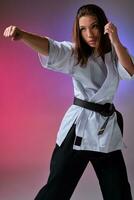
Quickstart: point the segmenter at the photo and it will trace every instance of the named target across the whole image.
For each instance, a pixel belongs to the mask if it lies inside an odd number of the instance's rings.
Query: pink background
[[[1,136],[0,143],[0,200],[32,200],[38,191],[46,182],[49,170],[49,164],[52,151],[55,144],[56,134],[62,118],[67,108],[71,105],[73,97],[73,91],[71,79],[68,76],[47,70],[42,68],[39,62],[37,54],[20,42],[14,42],[4,38],[2,35],[5,28],[10,25],[16,25],[25,30],[42,35],[46,35],[52,38],[60,41],[65,40],[71,40],[71,36],[72,26],[76,11],[82,4],[92,3],[100,5],[105,11],[109,19],[115,23],[118,27],[120,37],[125,46],[129,49],[130,53],[134,55],[134,20],[134,11],[133,13],[134,4],[134,0],[108,0],[93,1],[75,0],[25,0],[21,1],[15,0],[1,0],[0,3],[0,45],[0,92],[1,96],[0,101],[0,132]],[[133,131],[134,115],[134,92],[133,81],[121,81],[115,100],[115,104],[123,114],[125,123],[124,140],[128,148],[123,150],[133,194],[134,196],[134,159],[133,155],[134,147],[134,135]],[[74,200],[102,200],[102,198],[97,179],[91,165],[89,164],[71,199]]]

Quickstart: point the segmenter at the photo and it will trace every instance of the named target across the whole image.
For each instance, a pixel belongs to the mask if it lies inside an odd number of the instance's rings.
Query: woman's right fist
[[[23,31],[22,31],[18,28],[16,26],[12,26],[12,25],[8,27],[4,30],[3,36],[4,34],[4,37],[11,38],[13,40],[20,40],[23,36]]]

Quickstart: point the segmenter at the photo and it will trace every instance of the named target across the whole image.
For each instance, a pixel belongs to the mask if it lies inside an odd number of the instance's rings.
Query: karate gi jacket
[[[101,57],[96,57],[92,55],[89,57],[87,65],[82,67],[78,63],[77,65],[77,60],[74,54],[72,54],[72,49],[74,45],[70,42],[62,41],[64,42],[59,42],[49,39],[49,54],[50,55],[46,56],[39,54],[39,58],[42,66],[48,69],[64,73],[70,75],[72,78],[74,90],[74,96],[80,99],[85,100],[91,102],[102,104],[109,103],[113,103],[114,96],[118,87],[120,79],[134,79],[134,74],[132,77],[119,62],[114,49],[112,51],[105,54],[105,63]],[[57,137],[56,143],[60,146],[64,140],[70,129],[74,123],[76,124],[75,135],[83,138],[80,146],[73,144],[73,149],[78,150],[88,150],[107,153],[113,151],[121,149],[124,145],[122,136],[121,131],[117,122],[117,116],[115,111],[112,116],[111,116],[105,129],[103,135],[98,135],[98,132],[104,123],[107,118],[96,112],[91,111],[76,105],[71,105],[65,114],[62,121],[58,132]],[[134,61],[134,57],[131,56],[133,63]]]

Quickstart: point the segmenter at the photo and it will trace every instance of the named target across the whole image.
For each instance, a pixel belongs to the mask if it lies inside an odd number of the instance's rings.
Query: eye
[[[93,24],[92,28],[97,28],[98,30],[99,26],[96,22],[96,24]]]
[[[80,28],[80,30],[81,32],[87,30],[85,29],[87,28],[84,27]]]

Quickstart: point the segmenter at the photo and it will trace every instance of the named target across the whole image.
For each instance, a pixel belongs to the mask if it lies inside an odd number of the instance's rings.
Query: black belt
[[[85,101],[77,98],[75,96],[73,104],[87,109],[92,111],[100,113],[102,116],[107,117],[104,123],[100,129],[98,133],[98,135],[104,134],[103,133],[104,131],[108,122],[110,117],[116,110],[113,104],[107,103],[103,105],[101,104],[90,102]]]

